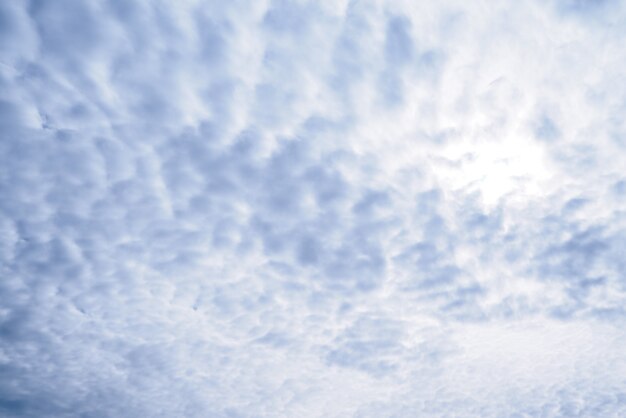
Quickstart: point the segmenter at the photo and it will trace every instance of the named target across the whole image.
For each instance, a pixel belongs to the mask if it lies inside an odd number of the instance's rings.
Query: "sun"
[[[433,161],[433,169],[440,187],[456,192],[471,193],[479,193],[482,203],[487,207],[493,207],[501,203],[511,201],[524,201],[542,193],[544,185],[551,175],[545,150],[540,143],[531,138],[520,136],[511,136],[500,139],[473,138],[468,140],[450,141]]]

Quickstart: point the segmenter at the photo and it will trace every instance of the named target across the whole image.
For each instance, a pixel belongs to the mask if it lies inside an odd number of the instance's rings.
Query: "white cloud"
[[[618,417],[625,414],[623,305],[625,300],[624,98],[623,5],[619,2],[569,1],[473,4],[454,1],[428,4],[405,1],[375,2],[103,2],[79,5],[69,2],[8,3],[0,5],[0,179],[0,416],[360,416],[475,416]]]

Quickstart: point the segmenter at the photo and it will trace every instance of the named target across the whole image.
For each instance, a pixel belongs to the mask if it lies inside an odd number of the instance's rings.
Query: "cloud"
[[[399,0],[390,2],[237,1],[160,3],[108,1],[88,4],[37,1],[0,4],[0,375],[0,416],[135,416],[238,417],[261,416],[471,416],[620,417],[626,412],[624,339],[625,263],[624,96],[623,5],[618,2],[561,1],[490,4],[488,8],[455,1],[419,5]]]

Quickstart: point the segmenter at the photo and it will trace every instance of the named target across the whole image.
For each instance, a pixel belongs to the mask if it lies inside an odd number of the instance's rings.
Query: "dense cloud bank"
[[[32,1],[0,1],[0,415],[10,417],[626,417],[626,76],[626,5],[621,1],[423,2],[401,1]]]

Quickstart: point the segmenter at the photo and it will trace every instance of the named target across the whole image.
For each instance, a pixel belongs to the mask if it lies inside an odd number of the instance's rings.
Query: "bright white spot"
[[[543,148],[538,144],[530,139],[521,137],[512,137],[501,140],[470,140],[459,142],[451,142],[441,154],[445,157],[436,159],[433,164],[436,177],[440,182],[441,187],[455,191],[463,191],[468,193],[479,192],[485,206],[491,207],[497,204],[503,199],[509,199],[525,201],[529,198],[541,194],[543,184],[550,178],[550,172]]]

